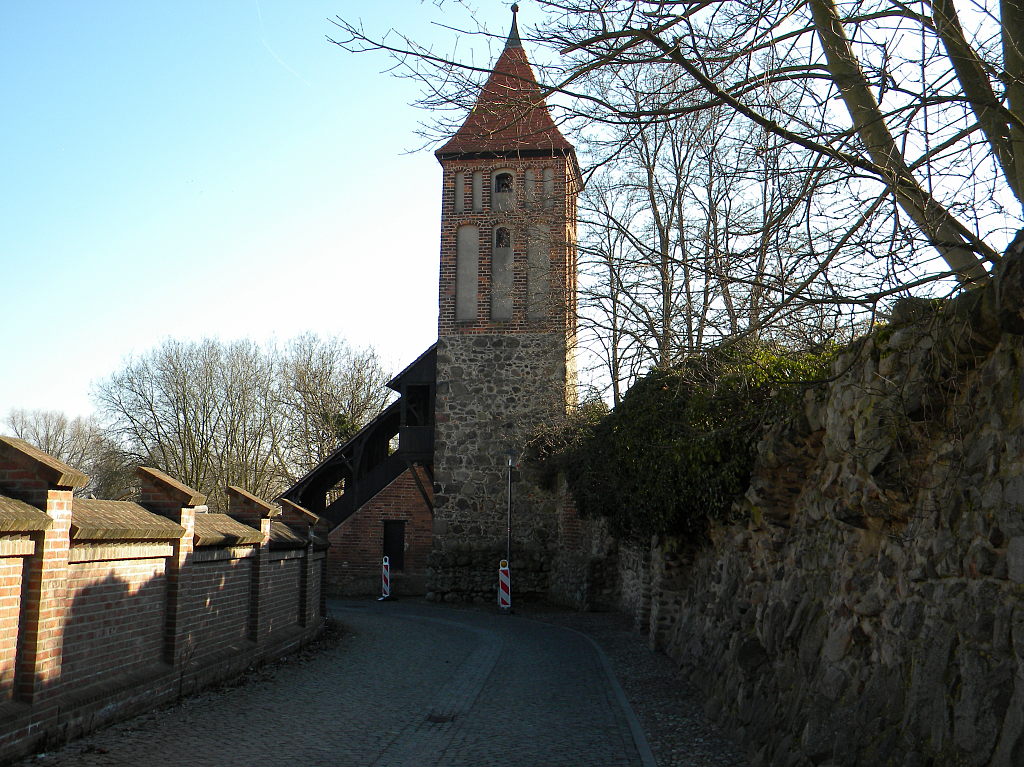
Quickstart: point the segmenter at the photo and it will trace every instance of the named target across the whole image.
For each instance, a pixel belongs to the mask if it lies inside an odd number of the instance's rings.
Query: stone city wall
[[[1003,264],[1000,297],[992,286],[940,306],[910,301],[899,304],[891,324],[858,343],[834,365],[835,381],[805,397],[803,412],[788,423],[776,425],[762,442],[749,492],[736,509],[737,523],[715,527],[710,545],[695,549],[677,541],[655,540],[650,547],[620,546],[619,603],[643,621],[653,645],[664,649],[706,693],[710,712],[748,746],[754,765],[900,765],[1021,765],[1024,757],[1024,323],[1012,307],[1023,307],[1019,261]]]

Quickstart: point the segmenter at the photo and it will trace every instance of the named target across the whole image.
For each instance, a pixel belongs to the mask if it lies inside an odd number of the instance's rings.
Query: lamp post
[[[514,460],[515,455],[513,450],[510,447],[508,455],[508,461],[507,465],[508,471],[507,519],[506,552],[506,560],[511,560],[511,525],[512,519],[513,497],[512,493]]]

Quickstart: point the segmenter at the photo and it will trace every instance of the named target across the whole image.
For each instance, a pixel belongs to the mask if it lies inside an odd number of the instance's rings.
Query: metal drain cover
[[[427,717],[427,721],[433,723],[446,723],[450,722],[454,720],[454,715],[449,715],[434,713],[430,713]]]

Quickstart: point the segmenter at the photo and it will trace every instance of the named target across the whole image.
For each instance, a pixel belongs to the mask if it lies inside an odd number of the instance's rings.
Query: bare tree
[[[583,236],[578,249],[580,275],[579,296],[578,338],[583,352],[596,359],[595,363],[582,362],[585,374],[592,380],[606,382],[613,406],[617,406],[623,393],[642,371],[645,361],[638,350],[630,320],[630,297],[624,288],[630,277],[625,274],[630,241],[629,232],[634,211],[626,208],[628,200],[617,192],[613,184],[605,178],[593,178],[589,186],[580,210]]]
[[[890,209],[890,219],[900,214],[908,220],[901,236],[934,250],[963,283],[985,279],[984,262],[995,262],[1009,231],[1020,225],[1021,188],[1016,149],[1024,126],[1021,95],[1023,69],[1018,48],[1024,36],[1020,3],[975,3],[965,28],[952,1],[907,4],[896,0],[856,0],[838,5],[832,0],[715,0],[708,2],[543,3],[560,15],[544,35],[565,54],[564,89],[603,68],[673,66],[691,81],[690,99],[663,100],[641,111],[614,93],[587,96],[597,113],[609,120],[667,119],[723,105],[777,137],[818,156],[831,167],[844,170],[848,191],[863,213],[880,197]],[[780,111],[775,92],[784,83],[790,101]],[[1010,223],[1002,205],[1014,206]],[[869,223],[854,219],[850,223],[862,228]]]
[[[384,386],[389,380],[374,349],[354,349],[338,338],[324,339],[308,333],[291,341],[280,352],[280,367],[276,397],[283,419],[277,443],[280,465],[290,484],[320,462],[340,444],[346,441],[383,409],[394,394]]]
[[[812,292],[795,286],[834,272],[826,261],[816,257],[808,242],[824,223],[814,215],[809,188],[831,182],[832,174],[759,127],[739,120],[733,111],[720,106],[666,121],[638,120],[605,127],[599,140],[588,142],[592,154],[615,150],[615,161],[594,172],[583,198],[582,286],[581,323],[610,380],[613,405],[621,389],[648,367],[667,367],[724,340],[752,336],[806,348],[836,335],[839,325],[850,322],[849,313],[834,305],[823,313],[824,300],[810,300]],[[676,83],[664,80],[658,89],[626,82],[628,92],[657,91],[660,99]]]
[[[261,347],[247,340],[224,343],[211,339],[190,343],[170,340],[134,359],[97,386],[94,395],[109,432],[135,463],[154,465],[206,494],[213,509],[225,508],[224,486],[235,483],[262,497],[273,497],[352,431],[374,417],[384,404],[383,384],[386,380],[373,352],[353,352],[342,341],[307,335],[288,343],[285,348]]]
[[[831,277],[817,270],[785,287],[808,291],[812,298],[870,307],[881,298],[951,276],[967,286],[979,283],[1022,221],[1024,122],[1024,5],[1017,0],[977,0],[964,10],[950,0],[908,3],[894,0],[698,0],[610,0],[606,2],[538,0],[547,15],[526,35],[534,51],[547,48],[555,54],[544,69],[552,93],[561,93],[562,118],[598,127],[665,122],[724,107],[789,147],[808,153],[820,172],[834,174],[828,183],[810,186],[808,256],[830,266]],[[344,35],[336,42],[351,51],[384,51],[397,58],[399,71],[428,83],[424,105],[466,105],[486,67],[458,62],[395,35],[377,39],[357,25],[338,20]],[[675,70],[679,87],[663,91],[643,75],[653,70]],[[600,87],[610,72],[632,79],[640,90]]]
[[[87,473],[91,479],[88,484],[76,490],[76,494],[85,496],[94,495],[106,498],[120,498],[130,494],[134,471],[129,460],[98,424],[94,418],[71,418],[59,411],[13,409],[7,415],[5,425],[12,435],[24,440],[57,459]]]
[[[6,418],[6,426],[12,435],[29,443],[46,453],[63,462],[76,467],[84,466],[87,461],[93,442],[100,430],[92,420],[78,417],[71,419],[61,411],[11,409]]]

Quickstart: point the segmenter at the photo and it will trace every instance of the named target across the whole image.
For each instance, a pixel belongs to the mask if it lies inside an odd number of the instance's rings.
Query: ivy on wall
[[[637,539],[660,533],[698,538],[706,532],[709,520],[726,518],[734,500],[747,489],[757,443],[766,424],[785,416],[798,406],[807,387],[827,377],[836,349],[798,356],[763,345],[735,343],[693,358],[677,368],[652,370],[629,390],[618,407],[609,413],[599,404],[587,405],[559,431],[540,434],[531,444],[527,457],[550,483],[564,474],[582,516],[607,518],[613,535]]]

